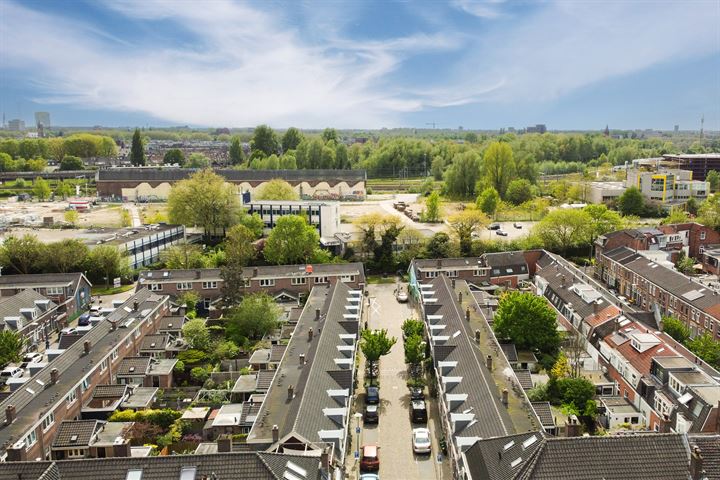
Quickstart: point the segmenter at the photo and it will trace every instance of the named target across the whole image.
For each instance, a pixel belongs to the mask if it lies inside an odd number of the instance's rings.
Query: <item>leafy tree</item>
[[[244,226],[250,230],[253,234],[256,239],[262,237],[265,226],[264,222],[260,216],[256,212],[251,215],[247,214],[241,215],[238,223]]]
[[[469,151],[456,155],[452,160],[452,162],[445,172],[445,183],[446,189],[449,195],[462,198],[471,198],[475,196],[476,192],[476,184],[480,174],[481,161],[479,155],[473,151]]]
[[[280,179],[273,179],[262,186],[255,195],[256,199],[261,200],[298,200],[299,196],[295,190],[287,181]]]
[[[439,221],[441,216],[441,205],[440,196],[437,191],[433,191],[427,199],[426,202],[426,209],[423,216],[423,221],[428,222],[434,223]]]
[[[0,331],[0,368],[3,368],[10,363],[21,361],[21,356],[25,347],[26,342],[24,337],[20,334],[14,331],[8,329]]]
[[[22,189],[26,187],[26,183],[24,179],[22,178],[17,178],[14,185],[16,187],[14,188]]]
[[[194,291],[190,290],[182,293],[177,299],[178,304],[185,307],[186,311],[186,316],[191,319],[195,319],[197,305],[199,301],[199,295]]]
[[[555,379],[559,379],[564,378],[570,376],[570,367],[567,356],[561,351],[550,373]]]
[[[685,323],[675,317],[669,316],[664,316],[662,319],[662,330],[680,343],[685,344],[689,340],[691,332]]]
[[[237,224],[230,228],[227,233],[225,241],[225,246],[226,260],[227,264],[236,264],[241,267],[246,265],[255,258],[256,253],[256,249],[253,243],[256,238],[255,233],[242,224]]]
[[[720,232],[720,192],[708,197],[708,199],[699,207],[698,216],[699,222]]]
[[[191,154],[188,158],[187,164],[186,166],[190,168],[205,168],[209,167],[210,163],[210,159],[202,153],[196,153]]]
[[[720,342],[715,341],[711,333],[706,332],[687,342],[688,349],[703,360],[715,368],[720,367]]]
[[[207,362],[208,358],[208,354],[199,350],[193,349],[189,349],[184,351],[179,352],[177,356],[178,360],[183,362],[187,366],[192,365],[196,365],[201,364]]]
[[[477,208],[481,210],[484,213],[494,219],[500,201],[500,197],[497,191],[494,187],[486,187],[478,197],[476,201]]]
[[[373,373],[375,363],[379,361],[381,357],[386,355],[391,351],[392,347],[398,340],[394,337],[387,337],[387,329],[375,330],[364,329],[361,334],[360,347],[365,357],[369,367],[370,375],[370,385],[373,384]]]
[[[672,207],[669,213],[660,223],[669,225],[673,224],[684,223],[689,221],[688,213],[680,208]]]
[[[51,194],[51,189],[48,182],[44,179],[40,177],[36,177],[32,189],[33,195],[42,201],[46,200]]]
[[[424,333],[424,323],[420,320],[408,318],[403,323],[401,328],[406,339],[407,338],[414,335],[418,336],[423,337]]]
[[[43,262],[43,271],[47,273],[66,273],[80,271],[82,270],[89,254],[89,249],[82,241],[75,239],[65,239],[60,241],[47,244],[44,249]],[[72,210],[68,212],[76,212]]]
[[[347,146],[343,143],[339,143],[336,147],[335,152],[335,169],[351,169]]]
[[[82,170],[84,169],[84,165],[83,161],[79,157],[71,155],[65,155],[61,161],[59,169],[63,171]]]
[[[188,269],[205,268],[209,266],[206,258],[203,254],[202,248],[198,245],[183,241],[169,247],[160,252],[160,260],[164,263],[166,268],[171,269]]]
[[[450,237],[445,232],[440,232],[435,234],[434,234],[426,245],[426,252],[425,254],[427,258],[448,258],[451,254],[451,248]]]
[[[618,208],[623,215],[634,215],[639,216],[643,214],[645,206],[644,198],[640,190],[635,187],[630,187],[618,198],[617,203]]]
[[[277,328],[281,310],[270,296],[263,292],[259,292],[245,297],[239,305],[229,310],[227,318],[226,329],[226,338],[241,346],[246,343],[246,339],[257,340],[272,332]]]
[[[404,228],[400,219],[394,215],[375,213],[371,213],[360,216],[353,223],[362,231],[362,252],[367,255],[372,254],[374,266],[385,271],[394,271],[395,263],[393,256],[393,251],[394,245],[399,235],[403,232]]]
[[[233,224],[239,211],[239,200],[234,188],[221,177],[209,169],[196,172],[189,178],[176,183],[171,189],[168,200],[169,217],[171,222],[190,226],[199,225],[203,227],[206,239]]]
[[[163,164],[177,164],[181,166],[185,165],[185,158],[184,154],[182,150],[178,148],[173,148],[166,151],[163,157]]]
[[[715,170],[710,170],[706,176],[706,182],[708,182],[711,192],[717,192],[720,185],[720,173]]]
[[[237,358],[240,353],[240,347],[232,341],[228,340],[224,340],[217,342],[214,348],[214,355],[218,360],[229,359]]]
[[[416,335],[411,335],[405,339],[404,345],[405,363],[417,366],[421,364],[425,358],[425,343],[422,336]],[[419,373],[418,369],[414,369],[411,371]]]
[[[621,229],[624,224],[622,217],[615,212],[608,209],[606,205],[600,204],[595,205],[588,205],[582,210],[589,216],[589,222],[585,229],[581,230],[581,234],[585,233],[585,240],[590,246],[591,258],[594,244],[598,237],[607,233]]]
[[[190,373],[191,379],[195,382],[199,384],[203,384],[206,382],[210,375],[207,369],[203,367],[193,367]]]
[[[278,141],[275,133],[268,125],[260,125],[255,128],[250,144],[252,152],[261,152],[264,156],[268,156],[278,152]]]
[[[73,194],[74,189],[70,183],[60,180],[57,185],[55,192],[56,195],[60,196],[64,199]]]
[[[230,143],[229,150],[229,160],[232,165],[239,165],[243,163],[243,152],[240,140],[240,138],[236,136],[233,136]]]
[[[120,221],[120,225],[123,227],[128,227],[132,226],[132,218],[131,214],[129,210],[125,208],[120,208],[119,211]]]
[[[326,143],[332,141],[337,143],[338,141],[338,136],[337,131],[333,128],[327,128],[323,131],[322,136],[322,140]]]
[[[693,259],[687,256],[683,250],[680,250],[675,264],[676,269],[682,273],[688,275],[693,273],[695,263]]]
[[[290,150],[296,150],[301,142],[303,138],[303,136],[299,129],[292,127],[287,129],[282,138],[282,149],[284,153]]]
[[[79,219],[79,215],[77,211],[73,209],[65,211],[64,216],[64,220],[73,226],[75,226],[77,223]]]
[[[47,166],[47,161],[41,158],[33,158],[35,159],[30,159],[25,162],[25,169],[23,170],[34,172],[40,172],[44,171]]]
[[[296,215],[287,215],[279,218],[267,239],[263,252],[265,258],[268,262],[280,265],[283,264],[306,263],[318,246],[320,238],[316,229],[307,223],[306,218]]]
[[[493,326],[498,338],[510,340],[520,349],[527,349],[538,350],[543,353],[554,354],[558,350],[560,343],[560,337],[557,331],[556,317],[555,313],[543,297],[539,297],[527,292],[511,291],[504,294],[500,299]]]
[[[0,152],[0,170],[5,172],[9,171],[13,171],[15,168],[15,163],[12,158],[8,153],[4,152]]]
[[[205,320],[199,319],[192,319],[185,323],[182,328],[182,336],[187,342],[190,347],[191,348],[207,352],[210,350],[210,334],[207,326]]]
[[[585,241],[588,237],[587,230],[590,224],[590,217],[588,213],[583,210],[566,208],[554,210],[549,213],[535,226],[534,232],[541,240],[546,248],[556,250],[565,253],[568,249]]]
[[[144,147],[139,129],[136,128],[133,135],[132,139],[130,155],[130,159],[133,166],[143,166],[146,164],[144,151]]]
[[[687,201],[685,205],[688,214],[695,215],[697,215],[699,209],[699,205],[697,199],[694,197],[690,197]]]
[[[483,158],[483,172],[488,183],[504,198],[508,186],[515,173],[515,167],[512,148],[508,143],[502,142],[492,142],[485,151]]]
[[[22,237],[18,237],[11,235],[7,237],[0,248],[0,261],[3,266],[8,266],[14,269],[17,273],[24,274],[30,273],[40,265],[45,251],[44,246],[35,235],[27,234]]]
[[[589,380],[582,377],[575,378],[562,378],[557,380],[557,384],[564,404],[571,404],[578,410],[585,407],[588,401],[592,400],[595,395],[595,385]]]
[[[516,179],[509,182],[506,192],[506,199],[515,205],[519,205],[525,203],[533,198],[533,188],[531,183],[525,179]]]
[[[88,258],[88,266],[91,273],[97,280],[104,279],[106,288],[109,288],[110,283],[113,278],[120,276],[125,272],[128,266],[127,261],[117,248],[112,245],[99,245],[91,249]]]
[[[448,220],[450,226],[458,237],[460,246],[460,252],[462,256],[470,256],[472,249],[472,235],[480,228],[489,223],[487,216],[477,209],[468,208],[449,217]]]

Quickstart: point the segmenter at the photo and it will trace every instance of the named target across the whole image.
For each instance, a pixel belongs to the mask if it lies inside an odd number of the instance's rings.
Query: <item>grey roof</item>
[[[75,421],[62,421],[58,428],[52,446],[55,448],[77,447],[88,446],[99,427],[100,423],[98,420],[79,420]]]
[[[517,379],[520,385],[524,390],[528,390],[533,388],[533,383],[531,373],[529,370],[525,369],[526,370],[515,370],[514,372]]]
[[[92,396],[94,398],[121,398],[126,394],[127,390],[127,385],[115,384],[108,385],[98,385],[94,388]]]
[[[22,438],[31,427],[40,421],[37,413],[64,400],[69,391],[77,387],[92,368],[97,368],[103,360],[109,357],[112,350],[119,344],[132,335],[141,322],[137,319],[145,319],[168,302],[167,296],[159,296],[144,289],[131,297],[125,303],[110,314],[107,320],[102,321],[88,332],[84,338],[91,342],[91,352],[85,356],[83,344],[79,342],[75,344],[51,362],[23,386],[4,399],[0,404],[0,448],[4,450]],[[8,405],[15,405],[17,413],[17,419],[9,425],[5,425],[5,410]],[[55,368],[59,371],[59,381],[55,385],[51,382],[50,371]],[[121,328],[111,331],[111,322],[122,324],[133,320],[128,328]],[[133,303],[138,301],[138,311],[133,310]],[[38,380],[44,384],[44,388],[39,385]],[[34,388],[31,393],[27,388]]]
[[[576,281],[574,274],[563,265],[553,259],[551,255],[544,255],[538,260],[537,265],[542,268],[536,273],[541,277],[547,281],[549,288],[546,289],[544,295],[558,311],[562,311],[564,305],[571,304],[574,312],[584,319],[593,314],[595,305],[587,302],[571,288],[574,284],[587,285],[587,283]],[[601,308],[606,308],[609,304],[603,296],[602,301]],[[558,298],[562,300],[562,302],[558,302]],[[554,293],[557,297],[553,298]]]
[[[364,278],[364,265],[360,262],[352,263],[322,264],[312,264],[313,270],[311,274],[306,273],[307,264],[287,265],[270,265],[244,268],[243,273],[243,278],[275,278],[305,276],[340,275],[360,275],[359,282]],[[207,269],[183,269],[149,270],[140,271],[139,276],[142,283],[174,283],[180,281],[222,281],[221,269],[215,268]]]
[[[485,266],[483,257],[457,257],[455,258],[429,259],[413,259],[413,264],[417,270],[431,270],[440,268],[443,269],[451,268],[464,269],[472,269]]]
[[[186,316],[165,316],[160,318],[158,326],[158,331],[162,332],[167,331],[180,331],[186,320]]]
[[[548,438],[543,440],[530,459],[523,458],[524,462],[513,478],[519,480],[616,480],[627,480],[688,479],[689,454],[684,436],[680,434],[640,434],[629,436],[579,437],[567,438]]]
[[[540,420],[543,427],[546,428],[552,428],[556,426],[555,420],[552,412],[550,402],[531,402],[532,407],[536,414]]]
[[[518,434],[481,440],[472,445],[464,454],[466,460],[465,464],[472,480],[508,480],[513,478],[513,474],[519,470],[519,465],[512,466],[519,457],[523,461],[527,460],[540,445],[545,434],[541,432],[528,432]],[[522,445],[527,441],[526,448]]]
[[[100,477],[104,480],[127,480],[128,470],[142,470],[142,480],[178,480],[183,467],[194,467],[196,471],[193,479],[210,478],[213,473],[221,480],[230,479],[257,480],[281,480],[287,470],[289,462],[307,471],[306,480],[323,480],[317,457],[259,452],[239,452],[237,453],[221,453],[201,455],[176,455],[145,457],[117,457],[113,458],[31,462],[5,462],[0,472],[0,480],[41,480],[96,480]]]
[[[359,182],[367,179],[365,170],[273,170],[258,170],[216,169],[215,173],[232,182],[251,181],[263,181],[281,178],[291,183],[302,181],[330,181],[334,180]],[[111,168],[98,171],[98,181],[175,181],[184,179],[195,173],[198,169],[180,168]]]
[[[517,362],[518,359],[516,347],[514,344],[500,344],[501,349],[510,363]]]
[[[703,467],[709,480],[720,480],[720,435],[716,434],[707,435],[697,434],[687,435],[690,448],[696,447],[700,448],[703,459]]]
[[[259,391],[265,391],[269,390],[269,389],[272,384],[274,376],[276,371],[274,370],[262,370],[257,373],[256,390]]]
[[[58,306],[56,304],[38,292],[32,289],[26,289],[12,296],[0,298],[0,322],[7,316],[20,316],[20,310],[26,308],[36,308],[36,301],[48,301],[48,308],[41,315],[48,311],[52,310]]]
[[[443,349],[444,360],[459,362],[446,376],[462,377],[462,381],[448,392],[452,394],[467,394],[467,399],[456,406],[450,413],[461,413],[470,409],[475,416],[475,420],[456,433],[455,436],[484,438],[507,435],[515,432],[507,409],[500,403],[500,393],[482,358],[484,358],[473,341],[474,332],[470,332],[456,302],[456,296],[452,290],[449,279],[443,274],[429,282],[434,287],[436,303],[424,305],[427,323],[427,315],[443,315],[441,322],[446,326],[441,334],[449,337],[443,346],[452,348]],[[436,369],[439,356],[435,354]]]
[[[145,375],[148,370],[151,361],[151,357],[125,357],[120,361],[115,375],[124,376],[128,375],[137,376]]]
[[[142,351],[164,351],[167,345],[170,337],[166,334],[152,334],[150,335],[146,335],[142,340],[139,350]]]
[[[78,281],[85,276],[81,273],[49,273],[47,274],[28,274],[6,275],[0,276],[0,288],[5,288],[40,287],[48,285],[59,285],[76,286]]]
[[[513,270],[512,272],[501,271],[502,274],[522,274],[527,273],[527,263],[523,251],[513,251],[511,252],[505,252],[487,253],[483,255],[486,265],[493,268],[500,268],[505,269],[509,268]]]
[[[275,344],[271,346],[270,363],[279,363],[281,360],[288,346],[279,344]]]
[[[155,387],[148,387],[136,386],[131,389],[128,397],[120,404],[120,408],[125,409],[140,409],[149,407],[153,400],[156,396],[159,388]]]

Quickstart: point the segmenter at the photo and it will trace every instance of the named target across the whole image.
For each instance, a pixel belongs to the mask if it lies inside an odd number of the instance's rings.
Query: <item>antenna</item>
[[[701,118],[701,122],[700,137],[702,138],[704,135],[704,113]]]
[[[433,129],[437,128],[436,127],[436,123],[434,122],[430,122],[425,124],[428,126],[432,126]]]

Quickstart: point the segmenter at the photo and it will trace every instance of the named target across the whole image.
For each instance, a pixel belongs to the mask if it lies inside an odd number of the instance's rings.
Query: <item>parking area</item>
[[[380,468],[379,475],[381,479],[416,479],[423,480],[451,478],[447,462],[438,462],[439,445],[437,408],[434,399],[427,398],[428,412],[428,424],[411,424],[409,406],[410,398],[409,391],[406,385],[407,373],[405,364],[401,325],[405,319],[417,316],[407,303],[397,303],[394,294],[395,284],[383,284],[368,286],[370,306],[366,308],[368,326],[372,329],[387,329],[389,335],[398,339],[390,353],[381,359],[379,371],[380,389],[379,420],[378,425],[364,425],[358,418],[361,429],[359,436],[361,445],[375,444],[379,446]],[[432,451],[430,455],[413,453],[412,442],[412,428],[427,427],[431,432]],[[362,412],[365,403],[362,382],[365,369],[363,361],[360,371],[360,379],[356,404],[357,411]],[[357,445],[358,435],[353,424],[353,446]],[[357,470],[354,471],[350,478],[357,478]],[[352,457],[348,462],[353,463]]]

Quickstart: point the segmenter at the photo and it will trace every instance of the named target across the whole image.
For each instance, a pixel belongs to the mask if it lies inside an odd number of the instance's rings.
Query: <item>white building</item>
[[[312,225],[317,228],[323,244],[334,244],[339,241],[334,236],[340,232],[340,225],[339,202],[327,201],[290,201],[256,200],[244,204],[250,214],[257,213],[264,221],[266,229],[272,229],[280,217],[287,215],[301,215]]]

